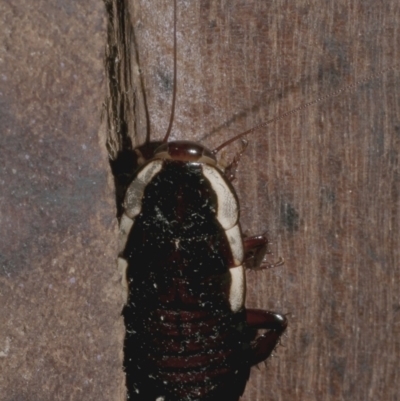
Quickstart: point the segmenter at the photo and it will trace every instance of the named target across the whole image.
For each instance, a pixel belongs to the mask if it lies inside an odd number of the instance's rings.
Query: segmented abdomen
[[[231,378],[239,382],[238,374],[247,377],[245,357],[244,318],[241,313],[232,313],[220,293],[212,292],[214,299],[212,303],[209,294],[207,302],[202,302],[189,295],[194,286],[186,279],[176,279],[169,289],[173,289],[175,301],[164,303],[162,295],[159,299],[164,308],[150,308],[133,296],[130,303],[135,305],[132,322],[128,326],[128,334],[126,344],[132,354],[132,364],[127,382],[131,389],[130,394],[136,393],[138,400],[154,399],[163,395],[166,401],[199,400],[237,400],[240,394],[239,390],[234,392],[230,399],[228,393],[232,392],[233,384]],[[219,282],[221,286],[227,278],[222,275],[205,281],[200,286],[198,281],[193,292],[197,292],[202,287]]]

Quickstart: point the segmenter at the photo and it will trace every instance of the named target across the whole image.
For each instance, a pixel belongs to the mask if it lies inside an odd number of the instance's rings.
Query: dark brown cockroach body
[[[125,365],[129,400],[161,400],[170,401],[219,400],[236,401],[243,392],[251,366],[265,360],[272,352],[286,327],[286,319],[282,315],[260,310],[248,310],[244,309],[245,287],[244,266],[247,258],[254,250],[265,246],[267,241],[263,236],[242,239],[239,223],[239,209],[236,195],[233,188],[220,169],[212,152],[200,145],[192,142],[179,141],[162,144],[156,151],[153,157],[142,166],[127,191],[124,206],[125,211],[121,220],[122,258],[128,263],[127,272],[129,295],[124,314],[127,331],[125,342]],[[257,329],[269,329],[267,333],[255,338]]]

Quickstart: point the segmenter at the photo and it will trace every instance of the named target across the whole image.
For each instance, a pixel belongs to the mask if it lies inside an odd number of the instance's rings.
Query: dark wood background
[[[276,1],[260,0],[198,1],[178,0],[178,96],[173,138],[200,140],[212,148],[230,137],[289,110],[356,83],[354,88],[274,123],[249,137],[249,146],[241,162],[235,184],[240,199],[243,231],[250,233],[268,232],[274,259],[283,256],[286,265],[264,272],[249,272],[247,305],[288,313],[289,329],[273,359],[253,370],[243,401],[285,400],[330,401],[398,400],[400,343],[399,192],[400,111],[399,92],[400,4],[396,1]],[[172,1],[160,0],[117,0],[64,3],[39,0],[33,4],[8,0],[1,2],[1,85],[0,258],[0,401],[125,400],[122,361],[123,324],[120,315],[122,304],[120,276],[116,268],[116,213],[112,178],[107,158],[126,146],[128,135],[136,145],[144,141],[148,109],[152,139],[161,139],[168,125],[172,88]],[[237,149],[233,145],[220,156],[229,160]]]
[[[121,284],[116,262],[118,230],[115,215],[114,189],[105,144],[105,131],[101,121],[105,92],[104,52],[107,38],[104,3],[98,0],[79,2],[40,0],[2,0],[0,4],[0,298],[0,401],[66,401],[90,400],[119,401],[124,399],[124,379],[122,369],[122,353],[123,335]]]

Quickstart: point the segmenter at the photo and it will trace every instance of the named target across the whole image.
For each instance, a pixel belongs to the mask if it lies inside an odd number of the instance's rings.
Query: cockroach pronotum
[[[174,4],[174,90],[170,123],[166,134],[160,146],[150,153],[136,150],[140,166],[126,192],[121,221],[121,261],[127,265],[128,300],[123,312],[126,326],[125,359],[126,380],[129,400],[159,400],[170,401],[219,400],[236,401],[242,395],[251,367],[267,359],[277,345],[288,324],[285,316],[270,311],[245,309],[245,272],[246,262],[265,252],[268,242],[265,235],[243,238],[240,227],[238,199],[231,183],[240,153],[225,170],[217,163],[216,152],[253,130],[248,131],[230,139],[212,151],[197,143],[188,141],[168,141],[173,121],[176,92],[176,0]],[[256,335],[259,329],[267,331]]]

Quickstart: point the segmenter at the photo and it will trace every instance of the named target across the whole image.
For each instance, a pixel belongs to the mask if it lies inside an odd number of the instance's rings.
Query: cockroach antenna
[[[397,68],[393,66],[381,70],[376,73],[368,75],[368,76],[348,85],[302,105],[278,115],[271,119],[259,124],[254,127],[235,136],[224,142],[220,145],[215,148],[212,152],[214,155],[227,146],[241,138],[246,136],[274,122],[279,121],[289,116],[297,113],[314,105],[332,98],[339,96],[345,92],[350,92],[356,88],[361,84],[377,78],[390,71]]]
[[[171,108],[171,112],[169,124],[166,134],[162,142],[165,143],[168,141],[172,128],[174,118],[175,110],[176,99],[177,85],[177,31],[176,25],[177,27],[177,0],[174,0],[174,27],[173,38],[174,55],[173,60],[174,58],[173,71],[173,95]]]

